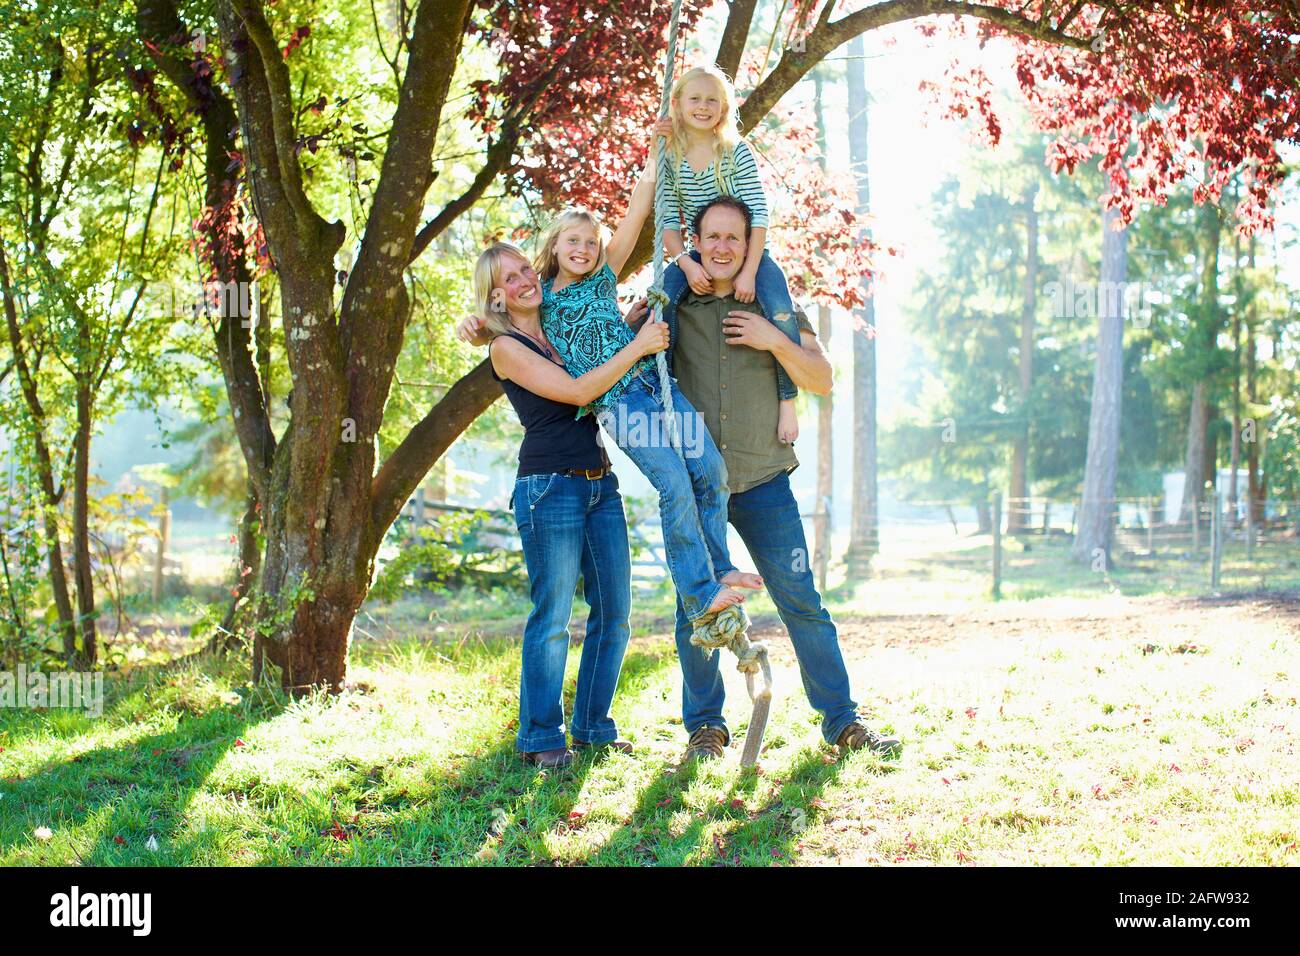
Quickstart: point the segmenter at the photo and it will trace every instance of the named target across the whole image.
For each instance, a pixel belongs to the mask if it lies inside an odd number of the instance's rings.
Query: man
[[[809,702],[821,715],[824,740],[844,750],[865,748],[882,753],[899,749],[900,741],[867,728],[858,717],[833,620],[816,590],[803,527],[788,475],[799,464],[792,447],[777,440],[778,396],[775,365],[780,362],[796,386],[822,396],[831,392],[833,371],[805,315],[799,312],[800,344],[796,344],[766,318],[750,310],[734,297],[734,280],[745,262],[750,234],[750,211],[742,201],[725,195],[700,209],[693,224],[699,258],[711,282],[711,292],[699,295],[687,286],[666,290],[671,300],[664,313],[670,329],[672,366],[681,391],[702,416],[726,463],[730,498],[727,518],[741,536],[789,633]],[[683,721],[689,735],[687,759],[721,757],[730,737],[723,714],[724,691],[718,650],[708,651],[690,644],[691,628],[680,599],[677,604],[676,641],[683,674]]]

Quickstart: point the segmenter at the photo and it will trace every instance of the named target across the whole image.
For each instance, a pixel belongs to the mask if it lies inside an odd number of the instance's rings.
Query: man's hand
[[[735,278],[733,285],[733,293],[735,298],[742,303],[751,303],[755,301],[756,294],[755,292],[756,274],[746,268],[742,268]]]
[[[783,342],[789,342],[784,333],[762,315],[742,310],[732,310],[723,321],[723,330],[728,345],[741,345],[764,351],[772,351],[780,347]]]
[[[485,330],[486,320],[480,316],[470,315],[457,325],[456,336],[459,340],[472,345],[481,346],[488,344],[491,340],[491,336]]]
[[[647,316],[649,312],[648,299],[642,298],[632,303],[627,312],[623,316],[626,323],[635,329]]]

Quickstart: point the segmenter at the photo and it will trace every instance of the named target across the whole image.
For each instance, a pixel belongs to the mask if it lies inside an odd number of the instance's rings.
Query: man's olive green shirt
[[[722,322],[733,309],[759,313],[757,305],[742,303],[732,296],[697,295],[688,289],[677,307],[678,340],[672,343],[674,372],[682,392],[702,416],[726,463],[730,493],[739,494],[799,465],[792,446],[782,444],[777,437],[779,401],[776,373],[778,363],[771,352],[727,343]],[[804,313],[796,309],[800,331],[814,332]]]

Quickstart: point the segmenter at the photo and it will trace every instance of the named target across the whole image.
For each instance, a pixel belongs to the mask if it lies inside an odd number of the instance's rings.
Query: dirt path
[[[992,632],[1009,637],[1130,637],[1137,643],[1152,639],[1157,626],[1161,645],[1204,642],[1226,628],[1282,629],[1300,637],[1300,594],[1271,592],[1257,595],[1235,595],[1218,598],[1155,598],[1051,599],[987,606],[955,614],[835,615],[841,646],[847,659],[858,659],[878,649],[944,645],[970,638],[986,638]],[[750,637],[769,642],[774,663],[794,664],[793,651],[784,625],[775,614],[756,616]]]

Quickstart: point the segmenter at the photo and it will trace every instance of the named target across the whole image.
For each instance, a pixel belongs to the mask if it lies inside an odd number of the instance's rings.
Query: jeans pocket
[[[557,472],[547,474],[539,474],[528,476],[526,490],[526,495],[530,507],[535,507],[545,496],[550,490],[559,476]]]

